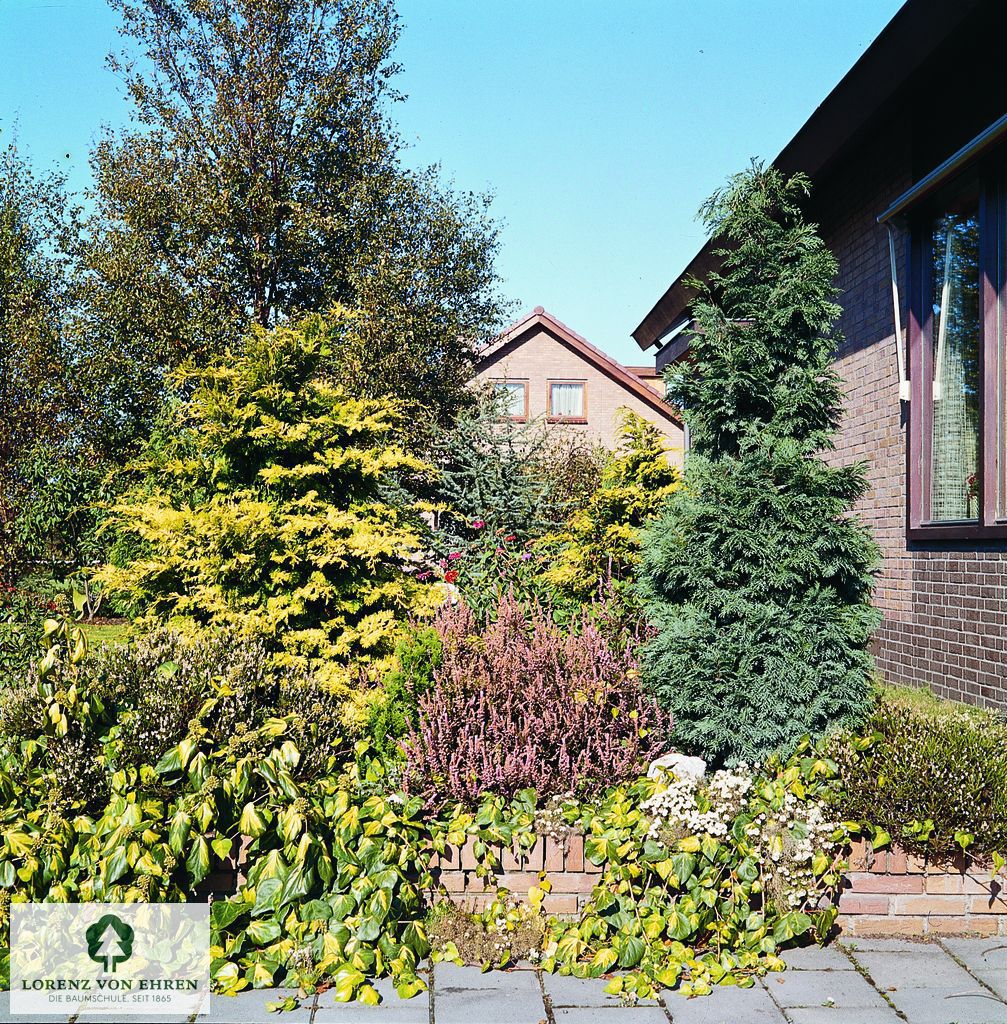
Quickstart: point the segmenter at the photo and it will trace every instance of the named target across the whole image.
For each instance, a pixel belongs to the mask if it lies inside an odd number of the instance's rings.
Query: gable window
[[[504,417],[523,422],[528,419],[528,382],[524,380],[498,380],[493,382],[494,389],[500,398]]]
[[[547,417],[550,422],[587,422],[586,385],[585,381],[548,381],[548,392]]]
[[[1003,345],[999,311],[1003,288],[1002,170],[984,170],[944,188],[912,213],[907,225],[911,236],[909,358],[912,393],[909,411],[908,522],[910,536],[919,539],[963,539],[1007,535],[1007,525],[1000,483],[1007,469],[1001,418],[1004,406]]]

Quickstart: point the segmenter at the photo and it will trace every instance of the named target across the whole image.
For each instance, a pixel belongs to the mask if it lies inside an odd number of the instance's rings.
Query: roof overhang
[[[877,219],[879,224],[896,221],[905,216],[911,208],[928,198],[979,159],[1007,137],[1007,115],[1004,115],[896,199]]]
[[[908,0],[835,88],[831,92],[774,161],[774,165],[786,174],[800,170],[814,179],[826,173],[893,104],[904,87],[944,41],[984,0],[957,0],[953,5],[944,0]],[[703,278],[718,266],[713,240],[707,242],[631,335],[643,350],[651,348],[684,314],[693,295],[684,283],[691,278]]]

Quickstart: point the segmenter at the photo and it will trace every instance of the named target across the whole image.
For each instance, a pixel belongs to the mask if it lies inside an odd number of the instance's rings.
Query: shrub
[[[898,841],[905,848],[941,858],[963,849],[975,854],[1007,853],[1007,723],[991,712],[935,698],[928,693],[891,689],[886,690],[868,725],[866,741],[848,736],[837,742],[835,756],[840,765],[846,793],[844,815],[849,820],[862,821]]]
[[[836,795],[836,765],[805,738],[786,762],[772,757],[761,772],[727,778],[715,776],[696,793],[692,782],[683,786],[672,776],[633,780],[576,809],[572,816],[584,833],[585,858],[602,869],[589,900],[575,923],[552,922],[541,960],[542,969],[595,978],[618,967],[631,972],[610,982],[607,992],[653,998],[659,988],[679,988],[683,995],[704,995],[716,984],[752,985],[756,975],[783,967],[776,950],[811,930],[824,939],[836,919],[836,908],[819,909],[835,894],[841,881],[839,852],[848,834],[831,819]],[[705,813],[698,821],[695,812],[701,806]]]
[[[396,649],[397,666],[384,677],[382,694],[373,707],[368,732],[377,751],[386,759],[393,760],[401,756],[399,741],[419,724],[419,698],[432,688],[434,673],[441,663],[442,646],[439,634],[431,626],[417,629],[401,641]]]
[[[657,514],[666,498],[680,487],[679,473],[667,460],[664,438],[655,426],[630,410],[624,408],[619,431],[620,447],[604,464],[598,486],[580,509],[574,512],[563,528],[544,540],[543,547],[557,551],[543,576],[564,597],[580,602],[596,596],[604,583],[611,582],[617,589],[634,580],[639,556],[641,527]]]
[[[660,986],[679,986],[686,994],[703,994],[715,983],[749,985],[766,969],[781,969],[776,950],[815,925],[827,932],[836,912],[812,910],[839,882],[833,848],[846,837],[842,828],[824,832],[836,766],[805,740],[787,763],[772,762],[752,781],[714,778],[705,787],[681,786],[668,774],[598,789],[589,800],[540,801],[534,790],[521,790],[510,800],[490,794],[471,810],[453,803],[433,813],[389,783],[386,766],[357,743],[353,762],[316,709],[318,688],[280,685],[279,706],[234,723],[225,737],[217,724],[243,653],[217,655],[223,679],[207,678],[207,695],[181,739],[154,762],[122,765],[118,730],[129,703],[123,692],[157,660],[149,651],[175,643],[175,678],[201,676],[197,654],[162,636],[97,676],[78,626],[53,620],[44,633],[47,652],[34,675],[34,696],[14,715],[4,699],[6,733],[0,737],[0,943],[6,936],[10,901],[178,901],[190,898],[217,862],[244,851],[247,877],[233,897],[214,900],[211,911],[211,974],[216,990],[227,993],[282,984],[310,991],[323,983],[337,1000],[379,1001],[372,979],[390,975],[400,996],[409,997],[425,987],[416,970],[420,958],[455,958],[461,951],[500,963],[530,952],[541,937],[542,968],[584,978],[624,970],[608,989],[650,998]],[[515,907],[503,891],[478,918],[435,913],[428,923],[442,947],[432,951],[424,926],[436,855],[471,838],[481,879],[500,872],[499,848],[530,849],[543,816],[560,816],[564,828],[584,834],[585,856],[598,867],[597,884],[576,922],[543,919],[538,913],[548,882],[529,893],[529,907]]]
[[[872,662],[866,646],[879,618],[870,602],[878,551],[868,532],[848,513],[867,488],[862,465],[834,466],[823,460],[842,409],[839,381],[830,361],[837,346],[835,288],[836,261],[801,212],[808,179],[755,166],[712,197],[702,212],[708,229],[725,244],[717,251],[723,268],[699,288],[689,360],[669,384],[669,398],[681,407],[692,432],[685,487],[670,496],[663,515],[645,530],[640,578],[645,612],[658,633],[642,653],[646,685],[676,717],[676,735],[684,747],[716,763],[762,760],[770,752],[790,746],[802,735],[857,724],[869,711]]]
[[[564,631],[538,605],[527,609],[510,596],[501,600],[495,619],[481,625],[466,605],[443,609],[436,620],[442,643],[442,660],[432,689],[419,699],[419,726],[411,730],[404,744],[406,786],[435,802],[451,799],[472,803],[485,791],[508,795],[532,786],[542,795],[585,790],[631,777],[669,749],[672,721],[639,688],[633,644],[615,649],[586,615]]]
[[[56,610],[56,603],[37,593],[33,589],[8,583],[0,585],[0,689],[16,684],[23,680],[30,666],[41,654],[41,642],[45,617]]]
[[[172,377],[179,394],[166,425],[138,467],[139,481],[113,509],[113,523],[129,556],[103,568],[99,578],[115,598],[125,599],[143,616],[191,629],[222,627],[267,640],[274,664],[312,673],[343,693],[355,690],[359,664],[370,665],[373,677],[389,667],[405,618],[429,608],[431,590],[404,570],[421,545],[421,524],[415,511],[397,502],[395,486],[407,475],[425,473],[428,468],[395,443],[401,419],[395,402],[355,399],[327,380],[324,371],[325,325],[311,320],[300,327],[254,332],[243,351],[203,369],[180,370]],[[347,716],[361,726],[367,713],[355,693]]]

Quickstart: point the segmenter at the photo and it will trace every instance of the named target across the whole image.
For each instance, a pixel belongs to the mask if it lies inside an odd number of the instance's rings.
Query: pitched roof
[[[680,414],[671,406],[651,387],[620,363],[589,342],[539,305],[531,312],[509,326],[479,352],[477,361],[480,365],[492,362],[509,346],[523,343],[534,329],[540,327],[601,371],[645,402],[666,418],[681,422]]]
[[[916,72],[962,22],[990,0],[957,0],[952,4],[944,0],[908,0],[775,159],[774,165],[786,174],[801,170],[813,178],[826,173],[898,96]],[[692,278],[702,279],[720,264],[708,240],[632,333],[642,350],[650,348],[679,321],[693,296],[685,283]]]

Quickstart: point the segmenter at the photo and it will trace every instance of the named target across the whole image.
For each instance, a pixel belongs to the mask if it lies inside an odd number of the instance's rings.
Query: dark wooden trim
[[[979,210],[980,242],[979,272],[980,326],[979,393],[980,415],[978,512],[983,526],[987,528],[995,527],[997,518],[997,486],[998,462],[1005,461],[998,457],[998,344],[998,263],[997,250],[1000,244],[999,199],[997,183],[987,179],[982,182]]]
[[[973,521],[958,523],[942,523],[938,525],[926,525],[907,529],[907,539],[913,541],[941,541],[956,540],[981,541],[1007,538],[1007,523],[1002,522],[991,526],[977,524]]]
[[[1007,459],[1003,410],[1007,387],[1007,361],[1004,357],[1003,313],[1007,289],[1007,218],[1005,214],[1007,191],[1002,184],[1003,169],[998,167],[992,176],[985,167],[979,175],[979,293],[981,305],[979,327],[979,399],[978,504],[976,520],[940,522],[930,521],[933,424],[934,341],[932,224],[940,208],[933,205],[914,212],[911,228],[909,280],[909,341],[907,359],[912,385],[912,397],[908,420],[906,468],[907,540],[920,542],[1001,540],[1007,537],[1007,518],[1003,502],[1007,501]]]

